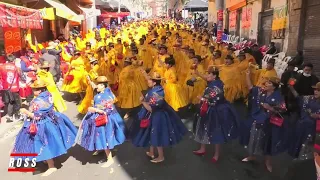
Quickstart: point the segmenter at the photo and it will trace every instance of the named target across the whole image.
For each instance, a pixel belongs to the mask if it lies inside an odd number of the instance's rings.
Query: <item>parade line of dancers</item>
[[[67,152],[75,143],[88,151],[104,151],[108,159],[101,167],[110,167],[114,162],[112,154],[114,147],[123,144],[127,138],[137,147],[150,147],[146,154],[152,163],[160,163],[165,161],[164,148],[178,144],[188,131],[177,113],[177,109],[188,104],[188,100],[184,99],[182,87],[172,73],[177,61],[173,56],[166,56],[155,61],[153,69],[150,73],[140,74],[139,79],[147,78],[144,89],[148,89],[146,95],[140,97],[141,110],[135,118],[127,134],[125,122],[116,109],[117,97],[127,96],[141,92],[130,78],[124,83],[120,80],[133,75],[132,59],[125,59],[122,65],[124,66],[119,76],[120,82],[119,87],[120,92],[116,97],[111,86],[116,82],[107,76],[95,76],[88,87],[97,91],[93,98],[93,102],[87,111],[78,130],[67,116],[57,110],[56,104],[60,99],[56,89],[38,73],[38,78],[30,85],[36,97],[29,103],[29,109],[20,109],[26,117],[23,126],[16,138],[12,153],[37,153],[37,162],[44,161],[48,164],[48,169],[42,176],[47,176],[56,171],[53,159]],[[200,102],[197,112],[194,125],[194,140],[201,145],[198,150],[193,151],[194,155],[203,156],[206,152],[206,145],[213,144],[215,148],[211,161],[215,163],[219,161],[221,144],[240,138],[240,142],[248,151],[248,156],[241,161],[245,162],[254,160],[257,155],[265,156],[265,164],[268,171],[272,172],[271,157],[286,151],[295,158],[306,159],[308,155],[307,144],[313,141],[316,130],[316,120],[320,118],[320,82],[314,86],[314,95],[300,97],[291,84],[287,85],[296,98],[301,110],[301,115],[294,131],[289,131],[287,118],[284,114],[287,110],[285,101],[279,89],[281,81],[276,77],[265,77],[263,82],[258,85],[253,85],[252,75],[253,71],[249,63],[239,76],[243,77],[245,81],[243,90],[248,92],[248,113],[247,120],[241,120],[236,110],[228,99],[227,95],[238,93],[233,91],[232,83],[226,81],[226,77],[221,73],[226,71],[211,67],[206,70],[200,69],[203,57],[195,55],[191,58],[193,65],[191,69],[192,75],[187,74],[183,76],[190,76],[188,81],[183,83],[193,88],[193,92],[202,93],[202,95],[192,97],[192,103]],[[83,77],[77,65],[80,55],[75,51],[72,63],[72,71],[79,71],[79,75]],[[232,55],[226,55],[225,60],[226,67],[230,67],[234,62]],[[48,73],[49,66],[44,64],[38,69],[44,74]],[[247,55],[242,51],[237,58],[244,62]],[[120,102],[121,108],[126,108],[124,104],[131,100],[129,98]],[[215,60],[221,59],[221,51],[216,51]],[[90,60],[92,71],[97,64],[96,60]],[[165,46],[159,46],[160,52],[168,50]],[[268,67],[273,68],[275,62],[268,62]],[[67,85],[68,73],[65,78],[64,89]],[[137,49],[132,49],[132,54],[136,53]],[[74,73],[74,80],[79,79]],[[169,94],[176,94],[168,99]],[[190,50],[189,53],[194,55],[194,51]],[[178,42],[182,40],[178,37]]]

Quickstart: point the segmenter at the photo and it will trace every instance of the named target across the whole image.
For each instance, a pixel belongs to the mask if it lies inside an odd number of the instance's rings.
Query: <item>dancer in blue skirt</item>
[[[107,157],[107,162],[101,166],[103,167],[107,167],[111,166],[114,162],[111,151],[115,146],[122,144],[126,140],[124,132],[125,126],[123,120],[117,111],[114,105],[116,98],[108,86],[108,81],[107,77],[103,76],[99,76],[96,80],[97,84],[97,88],[98,94],[94,96],[94,106],[89,108],[88,112],[84,118],[80,127],[78,133],[76,141],[82,147],[89,151],[97,151],[104,150]]]
[[[320,131],[320,83],[317,83],[316,86],[313,86],[314,90],[314,95],[304,96],[300,96],[292,85],[287,85],[293,94],[297,99],[297,103],[300,108],[300,118],[297,122],[292,134],[290,134],[289,138],[289,142],[290,142],[288,151],[291,156],[299,160],[305,160],[314,158],[313,155],[313,149],[314,149],[313,145],[316,137],[316,133]]]
[[[265,164],[268,170],[268,171],[272,172],[272,165],[271,161],[271,157],[285,151],[287,147],[288,127],[288,121],[283,118],[282,113],[286,111],[286,107],[284,99],[279,89],[280,81],[277,77],[266,78],[263,87],[256,87],[252,85],[250,76],[251,70],[249,69],[247,73],[246,79],[248,88],[250,91],[248,101],[249,110],[248,113],[248,119],[242,123],[241,129],[240,144],[245,146],[250,155],[242,160],[244,162],[255,160],[257,155],[261,155],[265,156]]]
[[[238,137],[238,116],[234,107],[225,99],[224,95],[223,86],[223,82],[219,78],[219,71],[209,70],[207,75],[202,75],[196,71],[196,74],[201,77],[208,82],[208,83],[203,96],[201,98],[200,109],[200,113],[196,116],[198,117],[195,133],[195,141],[202,144],[199,150],[192,152],[196,155],[203,155],[207,152],[205,148],[206,144],[215,144],[215,152],[213,157],[211,160],[214,164],[219,159],[220,145]]]
[[[53,158],[57,157],[63,154],[67,153],[67,151],[73,144],[76,136],[77,130],[68,117],[60,113],[54,111],[54,107],[52,97],[50,93],[46,89],[47,84],[39,79],[38,78],[31,86],[34,92],[35,98],[30,104],[29,110],[23,108],[19,111],[26,116],[23,127],[17,135],[13,150],[13,153],[35,153],[39,155],[36,158],[37,162],[43,161],[47,162],[49,169],[41,176],[47,176],[56,171],[57,169],[55,168]]]
[[[140,126],[134,127],[139,129],[133,130],[134,134],[132,138],[132,142],[135,146],[140,147],[150,147],[150,151],[146,154],[152,159],[151,162],[155,163],[159,163],[164,161],[163,147],[170,146],[174,145],[181,141],[187,130],[181,120],[177,113],[165,102],[164,97],[164,90],[161,85],[161,78],[158,73],[154,73],[152,77],[148,81],[148,86],[151,88],[146,95],[146,97],[141,97],[142,104],[143,106],[141,110],[138,115],[138,118],[140,122]],[[158,156],[159,157],[155,158],[154,147],[156,147],[158,152]]]

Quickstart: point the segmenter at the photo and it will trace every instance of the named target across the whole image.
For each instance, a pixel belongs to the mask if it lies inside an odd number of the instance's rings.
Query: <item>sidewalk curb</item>
[[[6,134],[11,130],[13,130],[17,128],[16,125],[19,125],[17,124],[21,123],[21,121],[15,121],[11,123],[4,123],[2,124],[1,122],[0,127],[0,140],[3,139]],[[2,126],[4,125],[5,127]]]

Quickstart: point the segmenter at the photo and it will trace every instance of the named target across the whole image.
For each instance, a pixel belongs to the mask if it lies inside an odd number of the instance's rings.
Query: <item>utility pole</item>
[[[221,42],[222,41],[223,29],[223,14],[224,4],[224,0],[216,0],[217,17],[217,42]]]

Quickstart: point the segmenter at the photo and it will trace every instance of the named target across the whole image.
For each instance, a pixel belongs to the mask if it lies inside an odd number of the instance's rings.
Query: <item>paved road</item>
[[[286,172],[291,160],[286,154],[278,155],[274,161],[274,173],[268,173],[260,158],[259,162],[247,163],[242,163],[241,159],[246,156],[245,149],[240,146],[236,141],[223,145],[221,157],[216,165],[209,162],[213,154],[209,154],[203,157],[198,157],[192,154],[192,151],[198,148],[197,144],[193,141],[193,137],[190,132],[181,143],[174,147],[165,149],[166,161],[162,164],[151,164],[145,154],[144,148],[135,148],[129,141],[118,147],[115,151],[115,162],[110,168],[101,168],[100,160],[105,158],[103,154],[100,156],[91,156],[92,152],[87,152],[78,146],[74,147],[65,155],[60,157],[55,160],[59,170],[45,179],[59,179],[62,180],[72,178],[78,180],[86,180],[92,178],[99,180],[166,180],[192,180],[196,179],[203,180],[281,180]],[[14,141],[14,137],[21,126],[21,122],[14,125],[10,125],[10,128],[6,128],[5,132],[0,132],[0,169],[1,179],[26,180],[44,179],[39,173],[45,171],[45,166],[40,166],[39,172],[33,173],[7,173],[9,157],[9,152]],[[68,108],[66,115],[78,126],[81,121],[81,116],[78,116],[75,102],[67,102]],[[190,130],[192,126],[192,121],[186,120],[185,123]],[[241,112],[243,112],[242,107],[236,107]],[[207,152],[213,152],[212,147],[210,147]]]

